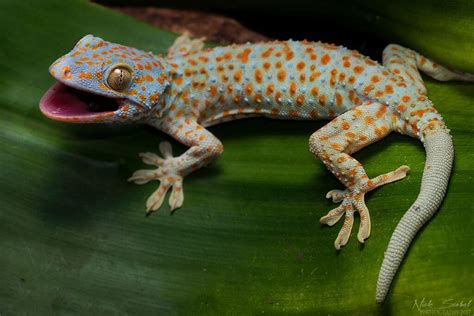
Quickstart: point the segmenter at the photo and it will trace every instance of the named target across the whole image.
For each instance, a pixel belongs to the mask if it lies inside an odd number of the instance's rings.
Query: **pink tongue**
[[[46,116],[58,120],[69,120],[75,116],[81,116],[94,115],[94,112],[90,111],[88,105],[77,97],[72,91],[73,90],[62,83],[58,82],[49,89],[41,99],[39,104],[41,112]]]

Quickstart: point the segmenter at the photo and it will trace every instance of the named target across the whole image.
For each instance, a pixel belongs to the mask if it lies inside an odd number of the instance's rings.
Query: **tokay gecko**
[[[341,204],[319,219],[322,224],[333,225],[343,218],[343,224],[334,244],[337,250],[347,243],[352,229],[355,212],[359,213],[360,225],[357,237],[362,244],[371,232],[370,215],[364,201],[366,193],[382,185],[404,178],[410,169],[405,166],[370,179],[361,164],[351,154],[385,137],[393,131],[420,139],[426,148],[426,161],[419,196],[399,222],[389,242],[379,275],[376,292],[376,302],[383,303],[393,278],[412,240],[418,231],[434,214],[444,198],[454,157],[453,145],[449,131],[428,97],[419,70],[440,81],[457,80],[474,81],[474,75],[448,69],[407,48],[392,44],[384,48],[382,64],[345,47],[310,41],[281,41],[210,48],[203,48],[203,39],[192,39],[183,33],[164,56],[105,41],[91,35],[84,36],[69,53],[61,57],[50,66],[50,74],[59,81],[49,89],[40,101],[40,110],[48,117],[55,120],[78,123],[103,123],[134,122],[150,124],[190,148],[181,155],[174,158],[169,142],[160,143],[161,156],[150,152],[140,154],[143,162],[158,168],[138,170],[128,180],[142,185],[152,180],[160,181],[159,187],[146,201],[146,210],[149,214],[161,206],[168,191],[171,211],[183,205],[183,178],[217,158],[223,151],[223,144],[206,127],[231,120],[259,116],[281,119],[304,120],[332,120],[309,137],[309,148],[344,185],[346,190],[330,190],[325,197]]]

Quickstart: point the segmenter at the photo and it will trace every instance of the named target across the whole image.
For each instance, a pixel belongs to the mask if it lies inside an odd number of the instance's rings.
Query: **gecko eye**
[[[121,91],[127,88],[129,85],[131,81],[132,74],[132,70],[128,66],[124,65],[120,65],[112,69],[109,74],[107,80],[108,85],[113,89],[117,91]]]

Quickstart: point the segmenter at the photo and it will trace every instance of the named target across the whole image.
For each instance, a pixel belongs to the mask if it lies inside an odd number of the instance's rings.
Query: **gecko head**
[[[54,62],[49,69],[52,76],[58,81],[45,93],[40,102],[40,109],[45,116],[56,120],[68,122],[90,123],[136,121],[150,115],[156,114],[163,93],[169,84],[169,73],[164,60],[152,54],[133,48],[108,42],[88,34],[81,39],[71,51]]]

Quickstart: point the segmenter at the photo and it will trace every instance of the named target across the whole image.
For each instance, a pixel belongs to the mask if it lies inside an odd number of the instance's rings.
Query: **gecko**
[[[376,287],[376,302],[383,303],[389,291],[391,283],[413,238],[424,224],[433,216],[444,198],[450,176],[454,155],[453,143],[448,128],[428,97],[426,88],[419,71],[439,81],[457,80],[474,82],[474,75],[446,68],[412,50],[396,44],[390,44],[384,49],[382,64],[364,56],[357,51],[327,43],[307,41],[278,41],[204,48],[204,39],[193,39],[186,33],[176,39],[165,56],[106,41],[92,35],[84,36],[70,52],[56,60],[48,70],[57,81],[40,100],[40,110],[45,116],[58,121],[77,123],[143,123],[155,127],[189,148],[182,155],[174,156],[169,142],[160,142],[160,155],[149,152],[139,154],[144,163],[157,168],[137,170],[128,180],[140,185],[156,179],[161,183],[146,201],[146,214],[159,210],[169,190],[169,204],[172,212],[184,204],[183,178],[214,160],[223,153],[223,146],[220,140],[208,130],[209,126],[233,120],[258,116],[288,120],[331,120],[309,137],[309,149],[340,181],[346,189],[329,191],[325,197],[340,205],[319,219],[321,223],[332,226],[343,217],[342,226],[334,244],[337,250],[347,244],[353,226],[355,213],[359,213],[360,223],[357,239],[363,244],[371,232],[371,221],[364,194],[382,185],[402,179],[407,175],[410,167],[404,166],[370,179],[362,164],[350,155],[396,131],[422,141],[426,151],[426,161],[419,195],[395,228],[384,256]]]

